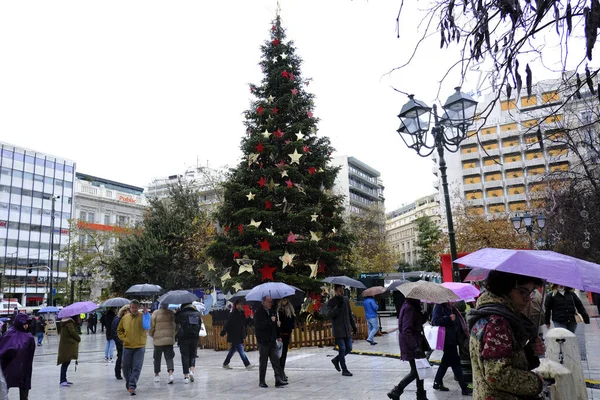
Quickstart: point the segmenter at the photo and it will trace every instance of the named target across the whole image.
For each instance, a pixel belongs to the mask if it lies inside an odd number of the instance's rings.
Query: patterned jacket
[[[473,375],[473,400],[501,400],[536,399],[542,389],[542,382],[538,375],[530,371],[530,363],[527,359],[525,349],[516,342],[509,321],[504,317],[494,314],[470,322],[471,329],[470,336],[470,352]],[[491,304],[503,304],[516,314],[518,314],[508,299],[486,292],[477,300],[477,308]]]

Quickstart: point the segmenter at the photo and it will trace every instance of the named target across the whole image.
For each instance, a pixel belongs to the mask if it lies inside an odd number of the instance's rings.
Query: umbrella
[[[159,303],[174,304],[184,304],[191,303],[198,300],[198,296],[186,290],[173,290],[175,291],[170,291],[164,294],[158,298]]]
[[[84,314],[98,309],[98,305],[90,301],[86,301],[82,302],[77,302],[63,308],[58,314],[58,318],[68,317],[78,315],[83,313]]]
[[[444,303],[450,301],[457,301],[461,299],[451,290],[437,283],[420,280],[421,281],[407,283],[399,287],[398,290],[404,294],[406,298],[418,299],[426,302],[435,303]]]
[[[393,281],[389,286],[388,284],[387,290],[391,291],[395,289],[401,285],[411,282],[407,280],[395,280],[397,281]]]
[[[246,295],[246,301],[262,301],[263,296],[268,296],[274,299],[279,299],[295,295],[296,289],[291,286],[281,282],[269,282],[262,284],[255,287]]]
[[[137,296],[148,296],[158,294],[164,290],[158,285],[148,284],[138,284],[130,287],[125,293],[130,295]]]
[[[460,299],[460,300],[471,301],[480,294],[480,290],[472,285],[467,283],[453,282],[445,282],[441,285],[453,291]]]
[[[57,313],[61,310],[57,307],[51,306],[46,306],[48,307],[44,307],[39,310],[38,313]]]
[[[486,279],[489,272],[490,271],[485,269],[479,268],[473,268],[464,279],[465,282],[482,281]]]
[[[131,301],[125,298],[117,297],[115,298],[109,299],[102,303],[100,306],[102,308],[121,307],[125,305],[130,304]]]
[[[541,250],[518,250],[506,249],[484,248],[460,258],[455,261],[462,265],[490,270],[494,270],[540,278],[558,284],[586,291],[600,292],[600,265],[551,251]]]
[[[248,293],[250,293],[251,290],[249,289],[247,290],[240,290],[233,295],[229,300],[229,301],[233,303],[234,302],[237,300],[245,301],[245,298]]]
[[[324,282],[332,284],[342,285],[346,286],[351,287],[366,289],[366,286],[361,282],[357,280],[344,276],[335,276],[331,277],[327,277],[321,281]]]
[[[385,287],[381,286],[374,286],[364,290],[361,294],[361,296],[364,297],[375,296],[386,292],[387,290]]]

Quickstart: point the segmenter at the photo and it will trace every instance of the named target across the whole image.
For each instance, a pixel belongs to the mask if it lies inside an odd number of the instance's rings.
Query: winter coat
[[[71,360],[77,360],[78,358],[79,343],[81,339],[79,334],[78,334],[75,322],[70,318],[63,318],[60,323],[62,324],[60,336],[58,349],[57,366]]]
[[[402,360],[407,361],[411,361],[418,357],[419,353],[429,349],[424,336],[423,325],[426,321],[426,317],[421,313],[420,306],[420,301],[416,299],[406,299],[400,311],[398,320],[399,342],[400,351]]]
[[[244,311],[239,311],[234,308],[230,315],[221,332],[221,336],[227,335],[227,341],[235,345],[241,344],[244,342],[246,335],[246,326],[247,324]]]
[[[544,324],[544,318],[540,318],[540,316],[545,315],[545,309],[542,303],[542,296],[537,289],[533,292],[533,296],[523,311],[523,314],[527,316],[533,323],[540,326]]]
[[[173,311],[166,309],[159,309],[154,311],[151,317],[151,327],[148,333],[153,339],[153,346],[167,346],[175,344],[175,334],[176,332],[175,315]]]
[[[295,324],[295,316],[288,317],[282,309],[278,314],[278,318],[281,324],[279,329],[280,331],[281,336],[289,336],[292,332],[294,328]]]
[[[518,313],[508,298],[497,296],[489,292],[484,292],[478,300],[476,309],[470,310],[468,317],[470,332],[470,354],[472,365],[473,385],[474,391],[473,400],[503,400],[534,399],[541,392],[543,384],[540,378],[531,370],[539,365],[539,359],[534,355],[530,345],[531,341],[537,337],[537,327],[525,315]]]
[[[328,315],[332,322],[332,334],[334,338],[347,338],[351,337],[353,332],[356,332],[356,326],[354,318],[351,311],[351,307],[348,299],[344,296],[335,296],[327,302]]]
[[[117,331],[118,337],[123,343],[123,347],[132,349],[145,347],[147,338],[147,333],[146,331],[150,329],[150,314],[139,312],[135,315],[129,313],[121,318]]]
[[[575,322],[575,311],[577,310],[582,316],[585,322],[589,323],[589,317],[581,301],[572,289],[570,290],[565,290],[564,295],[557,290],[552,291],[546,298],[545,305],[545,323],[550,325],[550,320],[563,324],[567,324],[571,322]]]
[[[116,336],[117,335],[113,335],[112,327],[112,323],[116,316],[114,312],[111,310],[109,310],[102,316],[101,320],[102,324],[105,328],[105,333],[107,341],[108,340],[114,340]]]
[[[193,305],[189,304],[175,314],[175,321],[177,325],[177,329],[176,340],[194,339],[198,341],[199,332],[193,334],[193,336],[189,333],[190,332],[186,333],[184,328],[186,324],[190,321],[190,316],[192,320],[196,319],[199,321],[198,332],[201,328],[202,324],[201,314]]]
[[[434,307],[432,317],[432,326],[442,326],[445,328],[444,349],[454,347],[455,347],[459,344],[460,323],[458,311],[454,311],[448,303],[443,304],[438,304]],[[453,322],[450,317],[451,314],[455,314],[456,318]]]
[[[379,307],[378,306],[374,298],[372,297],[366,297],[363,302],[363,306],[365,310],[365,316],[368,320],[369,319],[377,318],[377,311]]]
[[[398,290],[393,290],[392,297],[393,297],[393,301],[396,312],[395,314],[396,318],[398,318],[400,311],[405,300],[405,296]]]
[[[255,329],[256,338],[258,343],[266,344],[267,343],[274,343],[280,336],[279,329],[276,322],[272,321],[271,317],[276,315],[272,310],[268,310],[261,306],[255,313],[254,319]]]
[[[113,320],[110,328],[111,332],[111,335],[113,338],[117,347],[123,347],[123,342],[119,339],[117,331],[120,321],[121,317],[115,316]]]
[[[31,388],[32,367],[36,344],[34,337],[24,329],[23,325],[27,323],[29,317],[25,314],[18,314],[11,328],[0,339],[0,363],[8,388],[13,387],[17,387],[27,389]]]

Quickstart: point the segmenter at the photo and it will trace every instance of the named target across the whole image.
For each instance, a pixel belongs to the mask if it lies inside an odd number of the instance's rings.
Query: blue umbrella
[[[38,313],[57,313],[60,311],[58,307],[50,306],[46,306],[48,307],[44,307],[39,310]]]
[[[257,286],[250,290],[250,291],[246,296],[246,301],[262,301],[262,297],[268,296],[272,299],[279,299],[294,295],[296,293],[296,289],[291,286],[281,282],[268,282]]]

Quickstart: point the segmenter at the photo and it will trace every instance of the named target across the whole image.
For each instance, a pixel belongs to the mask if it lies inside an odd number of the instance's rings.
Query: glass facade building
[[[53,249],[54,275],[54,287],[60,292],[59,286],[66,278],[67,262],[59,259],[58,252],[67,246],[69,238],[69,220],[72,216],[73,202],[73,190],[76,166],[74,162],[49,155],[0,142],[0,258],[2,278],[1,288],[5,299],[9,297],[16,298],[27,303],[21,305],[38,305],[42,303],[47,294],[49,273],[46,267],[50,265],[50,254]],[[51,221],[54,202],[54,222]],[[51,236],[55,241],[51,246]]]

